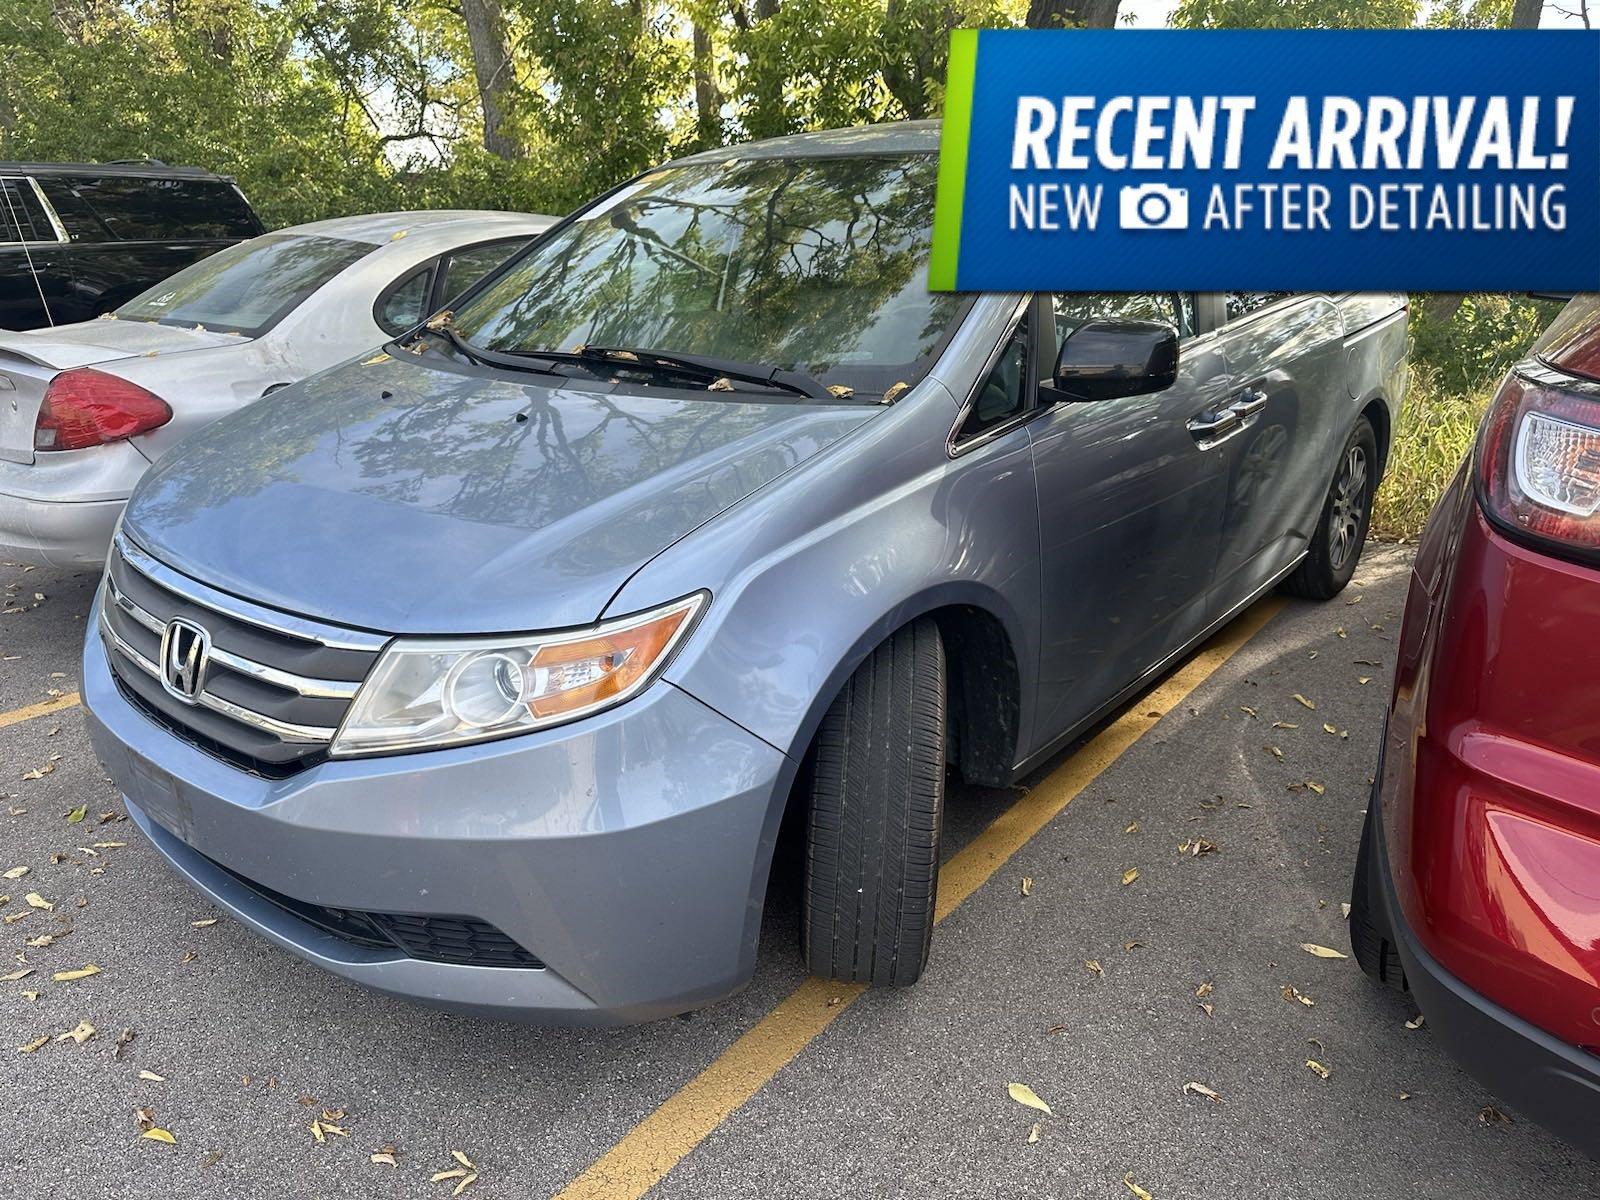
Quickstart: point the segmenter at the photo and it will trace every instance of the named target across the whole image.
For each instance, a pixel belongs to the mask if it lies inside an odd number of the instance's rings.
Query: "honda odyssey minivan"
[[[957,296],[927,290],[938,127],[923,123],[799,136],[703,153],[646,173],[578,211],[427,325],[208,426],[150,470],[127,505],[85,647],[83,693],[97,750],[142,829],[177,870],[240,920],[295,953],[369,986],[444,1006],[553,1021],[618,1022],[671,1015],[724,997],[752,974],[775,839],[787,810],[806,828],[803,948],[811,971],[845,981],[910,985],[929,959],[947,778],[1000,786],[1045,761],[1269,588],[1328,599],[1355,571],[1404,384],[1405,304],[1401,296],[1158,293]]]

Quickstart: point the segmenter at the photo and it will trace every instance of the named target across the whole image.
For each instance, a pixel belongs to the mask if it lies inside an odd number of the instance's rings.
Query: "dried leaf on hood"
[[[1047,1103],[1043,1100],[1027,1085],[1013,1082],[1007,1085],[1007,1090],[1011,1099],[1019,1104],[1041,1111],[1053,1116],[1053,1111]]]
[[[1314,943],[1301,943],[1301,949],[1316,957],[1326,959],[1344,959],[1348,957],[1340,951]]]

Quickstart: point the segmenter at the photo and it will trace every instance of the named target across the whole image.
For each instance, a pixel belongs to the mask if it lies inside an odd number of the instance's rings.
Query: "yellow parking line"
[[[688,1154],[790,1062],[863,992],[863,987],[812,979],[800,985],[702,1072],[652,1112],[552,1199],[557,1200],[637,1200],[663,1179]],[[1232,623],[1148,695],[1108,725],[947,862],[940,870],[936,922],[944,919],[1156,723],[1154,718],[1175,709],[1196,687],[1216,671],[1282,608],[1282,600],[1260,603]]]
[[[79,705],[81,701],[80,693],[75,692],[14,710],[0,713],[0,728],[2,728]]]

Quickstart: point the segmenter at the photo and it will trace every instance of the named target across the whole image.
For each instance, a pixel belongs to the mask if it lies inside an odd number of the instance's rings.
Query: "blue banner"
[[[1600,31],[986,31],[960,30],[952,36],[930,280],[934,291],[1226,290],[1600,291]]]

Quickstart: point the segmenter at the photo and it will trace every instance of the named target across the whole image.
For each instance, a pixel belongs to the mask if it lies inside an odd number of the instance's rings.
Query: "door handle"
[[[1230,405],[1228,410],[1238,415],[1241,420],[1256,415],[1266,407],[1269,401],[1269,397],[1263,390],[1247,388],[1234,403]]]
[[[1190,419],[1186,424],[1186,428],[1203,447],[1213,443],[1242,424],[1243,417],[1231,408],[1204,410]]]

